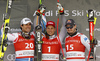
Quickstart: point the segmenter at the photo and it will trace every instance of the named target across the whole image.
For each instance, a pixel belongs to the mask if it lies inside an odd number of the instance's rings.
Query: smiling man
[[[83,34],[78,32],[77,31],[75,21],[72,19],[68,19],[65,24],[67,24],[65,26],[67,30],[68,35],[65,40],[65,44],[66,54],[67,55],[66,58],[67,61],[85,61],[85,50],[86,48],[89,52],[90,46],[90,44],[88,43],[90,43],[88,38],[86,38],[88,37]]]
[[[34,32],[30,32],[31,30],[31,25],[33,24],[29,18],[23,18],[20,23],[20,27],[22,31],[18,33],[14,33],[10,34],[12,33],[7,33],[7,37],[8,41],[13,41],[13,43],[14,45],[16,58],[15,61],[33,61],[34,55],[34,51],[35,47],[34,49],[35,45],[34,43],[35,39],[34,34],[35,36]],[[1,32],[3,29],[2,27]],[[1,34],[1,36],[2,36],[2,35]]]
[[[42,61],[59,61],[60,50],[61,48],[59,40],[57,35],[55,35],[56,29],[55,22],[51,21],[48,21],[46,24],[46,33],[43,33],[42,42],[43,40],[42,49]],[[63,19],[64,15],[64,9],[61,5],[60,3],[56,4],[58,5],[59,8],[60,6],[59,10],[59,14],[61,14],[61,19],[63,24],[62,25],[61,32],[60,30],[59,37],[61,41],[64,39],[65,35],[65,33],[62,33],[65,31],[66,33],[66,29],[64,24],[66,23],[62,21],[64,21],[64,17]],[[38,12],[38,14],[42,14],[40,13]],[[39,15],[38,15],[39,17],[41,16]],[[35,21],[34,23],[36,23]]]
[[[46,26],[46,30],[48,34],[52,36],[52,34],[53,36],[55,31],[56,31],[55,27],[55,23],[52,21],[48,21]]]

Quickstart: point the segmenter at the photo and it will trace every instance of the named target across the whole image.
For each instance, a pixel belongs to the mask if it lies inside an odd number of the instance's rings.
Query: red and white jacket
[[[83,34],[81,33],[77,33],[77,34],[71,37],[72,36],[67,36],[65,40],[65,44],[66,54],[66,56],[67,54],[66,59],[70,61],[70,60],[73,61],[78,60],[76,61],[80,60],[81,61],[81,60],[85,61],[85,47],[89,52],[90,46],[89,42],[90,44],[90,42],[88,38]]]
[[[8,33],[7,36],[7,37],[9,41],[13,41],[14,46],[15,50],[16,58],[33,58],[34,56],[35,43],[34,45],[35,38],[34,35],[35,35],[32,31],[30,35],[31,35],[31,38],[30,39],[26,39],[21,36],[21,33],[11,33],[13,34]]]
[[[58,39],[58,37],[54,35],[51,37],[52,39],[48,39],[44,37],[42,39],[43,42],[42,47],[42,61],[59,61],[59,57],[60,49],[60,45]],[[52,37],[53,37],[54,38],[52,38]]]

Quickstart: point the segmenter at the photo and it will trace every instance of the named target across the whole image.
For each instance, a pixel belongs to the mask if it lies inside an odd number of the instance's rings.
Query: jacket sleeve
[[[90,50],[90,41],[87,36],[83,35],[81,37],[81,41],[84,46],[85,46],[88,51]]]
[[[38,24],[39,26],[39,17],[41,16],[35,15],[33,23],[33,31],[35,31],[35,28]]]
[[[46,22],[46,16],[42,14],[41,16],[35,15],[33,23],[33,31],[35,31],[35,28],[38,24],[39,26],[39,22],[40,20],[40,24],[42,28],[42,32],[44,32],[46,28],[46,24],[47,20]],[[40,17],[41,17],[41,18],[40,19]]]
[[[63,41],[66,35],[67,31],[65,25],[65,23],[66,19],[64,15],[65,14],[61,15],[62,26],[60,30],[59,37],[62,44],[63,42]]]

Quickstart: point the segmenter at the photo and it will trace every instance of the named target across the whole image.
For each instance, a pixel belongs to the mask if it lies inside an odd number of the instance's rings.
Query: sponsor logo
[[[20,32],[21,30],[22,29],[12,28],[9,30],[12,32]]]
[[[54,24],[52,22],[48,22],[48,24]]]
[[[33,38],[32,38],[28,40],[24,39],[19,39],[19,42],[24,41],[33,41],[35,39]]]
[[[88,38],[86,37],[84,39],[86,42]]]
[[[49,45],[55,44],[59,44],[58,40],[57,42],[47,42],[45,40],[43,44],[51,44]]]
[[[78,40],[68,40],[64,42],[66,43],[75,42],[80,43],[80,41]]]
[[[68,20],[67,23],[72,23],[71,20]]]
[[[45,60],[58,60],[59,59],[59,55],[54,55],[56,54],[51,55],[53,54],[49,55],[50,54],[46,55],[42,55],[42,59]]]
[[[90,35],[93,36],[93,30],[92,32],[93,29],[92,28],[93,24],[91,23],[90,22],[91,26]]]
[[[40,41],[40,32],[36,32],[37,34],[37,41]],[[38,44],[38,52],[41,52],[41,44]]]
[[[8,54],[7,57],[8,61],[15,61],[15,54]]]
[[[100,31],[100,28],[94,28],[94,31]],[[89,31],[89,28],[86,28],[86,31]]]
[[[85,14],[89,13],[88,12],[88,10],[66,10],[65,8],[64,12],[65,16],[74,16],[72,17],[77,16],[87,16]],[[59,14],[57,10],[56,11],[52,10],[48,10],[50,11],[45,12],[45,16],[57,16]],[[96,16],[100,16],[100,11],[94,10],[94,15]],[[37,11],[35,11],[33,15],[34,16],[35,16]],[[93,15],[91,11],[90,17]]]
[[[37,41],[40,41],[40,32],[36,32],[37,34]]]

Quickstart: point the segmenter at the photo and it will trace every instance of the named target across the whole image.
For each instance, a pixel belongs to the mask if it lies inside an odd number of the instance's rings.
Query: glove
[[[5,33],[8,33],[8,30],[11,28],[9,26],[5,26]]]
[[[4,40],[3,43],[3,45],[7,47],[8,46],[7,41],[8,40]]]
[[[94,45],[97,45],[98,43],[97,39],[95,38],[93,41]]]
[[[57,3],[58,11],[61,15],[64,14],[64,9],[60,3]]]
[[[6,27],[4,28],[9,30],[11,28],[8,26],[4,26]]]
[[[5,26],[5,33],[9,32],[7,31],[11,29],[10,28],[9,26]],[[4,22],[1,28],[2,30],[3,31],[4,26]]]
[[[36,14],[39,16],[39,15],[44,13],[46,8],[42,3],[41,5],[39,5],[38,9]]]

